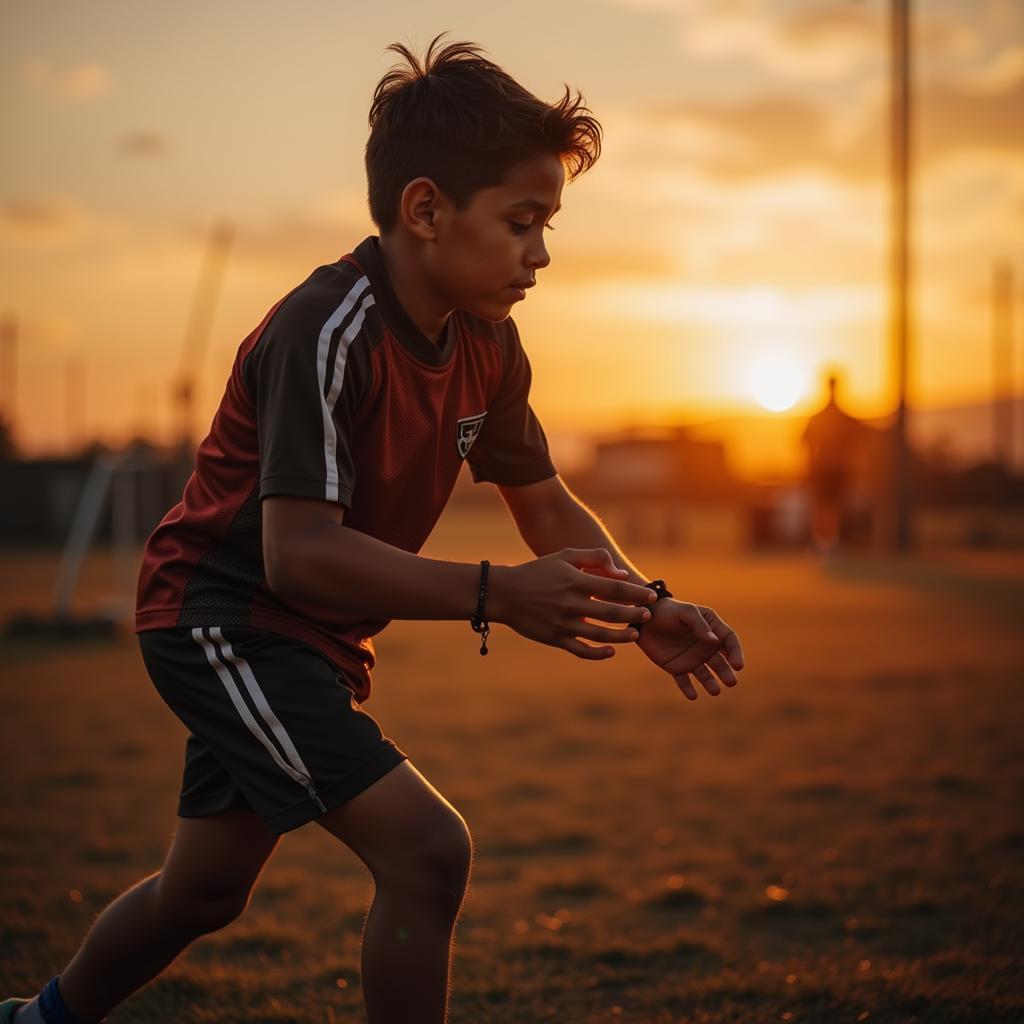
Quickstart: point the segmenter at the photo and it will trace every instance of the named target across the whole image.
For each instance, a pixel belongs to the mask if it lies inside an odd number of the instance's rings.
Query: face
[[[560,204],[565,172],[558,157],[544,154],[518,165],[501,185],[478,190],[465,210],[459,211],[443,196],[440,200],[435,221],[436,232],[429,271],[434,287],[452,305],[494,322],[506,319],[515,303],[523,300],[525,294],[512,286],[514,282],[536,281],[537,271],[551,263],[543,236]]]

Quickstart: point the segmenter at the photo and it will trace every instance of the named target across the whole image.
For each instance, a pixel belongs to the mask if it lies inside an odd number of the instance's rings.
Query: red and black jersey
[[[139,581],[135,631],[175,626],[249,625],[292,636],[314,645],[341,666],[360,704],[369,697],[375,653],[372,639],[391,619],[356,618],[326,606],[316,617],[287,605],[268,588],[262,559],[261,498],[282,493],[344,504],[344,525],[416,554],[446,505],[464,460],[469,462],[473,480],[521,486],[555,475],[544,431],[528,401],[532,370],[512,318],[495,324],[459,309],[452,312],[436,345],[418,328],[396,297],[380,255],[377,236],[371,235],[335,263],[321,266],[274,305],[238,349],[224,393],[183,494],[147,540]]]

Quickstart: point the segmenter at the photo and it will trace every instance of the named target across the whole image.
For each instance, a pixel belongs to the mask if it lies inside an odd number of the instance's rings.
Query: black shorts
[[[275,836],[295,829],[359,793],[408,757],[381,730],[375,719],[357,704],[340,668],[316,648],[287,636],[243,626],[169,627],[139,632],[138,636],[145,666],[161,697],[189,730],[178,813],[181,817],[201,817],[232,808],[249,808],[261,816]]]

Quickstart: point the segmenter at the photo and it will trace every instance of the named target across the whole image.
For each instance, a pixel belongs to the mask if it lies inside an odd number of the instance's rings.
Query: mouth
[[[521,300],[525,299],[526,289],[534,286],[536,283],[535,279],[512,283],[509,287],[518,294],[519,299]]]

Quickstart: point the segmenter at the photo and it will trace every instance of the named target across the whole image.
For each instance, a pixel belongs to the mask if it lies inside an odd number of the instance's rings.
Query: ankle
[[[34,1001],[40,1018],[46,1024],[92,1024],[75,1015],[65,1004],[59,986],[59,975],[55,975],[44,987]],[[28,1024],[32,1019],[31,1014],[25,1014],[19,1024]],[[27,1011],[31,1007],[27,1006],[20,1009]]]

